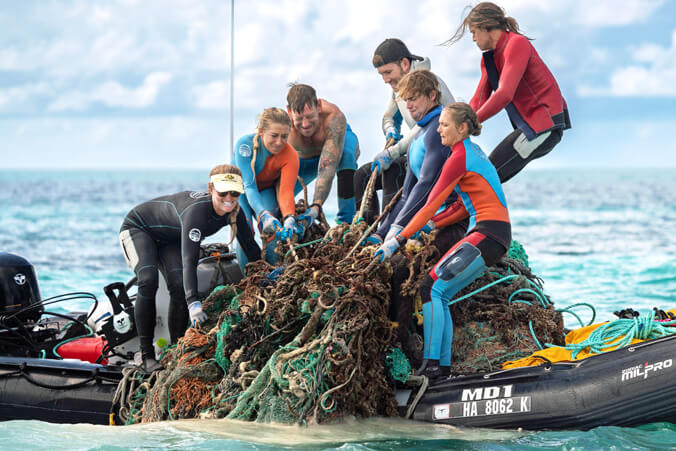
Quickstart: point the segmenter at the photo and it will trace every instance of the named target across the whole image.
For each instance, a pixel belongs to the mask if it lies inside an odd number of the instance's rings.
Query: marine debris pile
[[[203,303],[210,320],[199,329],[191,328],[175,347],[168,349],[161,360],[166,369],[141,382],[141,373],[130,372],[120,388],[125,394],[119,397],[121,420],[127,424],[185,418],[227,418],[254,421],[308,424],[331,422],[344,417],[398,416],[394,385],[407,379],[411,368],[401,351],[393,347],[396,342],[396,326],[388,316],[392,269],[389,263],[373,264],[374,246],[360,247],[353,253],[349,252],[361,239],[366,226],[364,222],[352,225],[325,226],[313,225],[300,245],[295,242],[297,256],[284,244],[282,266],[274,267],[262,261],[251,263],[247,268],[248,277],[235,286],[218,286]],[[538,348],[528,329],[533,330],[540,340],[560,342],[563,336],[561,319],[550,304],[542,305],[533,293],[521,292],[518,303],[509,298],[516,291],[540,283],[525,264],[507,256],[500,264],[466,290],[470,292],[499,279],[513,276],[453,305],[455,332],[452,370],[466,372],[498,368],[502,361],[528,355]],[[431,244],[432,236],[422,235],[422,247],[415,251],[410,245],[406,250],[411,276],[402,288],[415,294],[424,275],[438,259],[438,251]],[[422,335],[422,328],[412,321],[411,335]]]
[[[450,307],[454,325],[452,372],[462,374],[500,370],[504,362],[528,356],[544,347],[545,343],[557,345],[564,344],[565,334],[562,316],[543,292],[543,281],[531,272],[525,252],[519,243],[512,241],[508,254],[482,277],[478,279],[460,293]]]

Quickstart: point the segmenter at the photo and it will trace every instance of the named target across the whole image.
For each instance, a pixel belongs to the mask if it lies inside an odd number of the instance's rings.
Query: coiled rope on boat
[[[590,354],[598,354],[606,351],[611,348],[620,348],[628,346],[635,339],[642,340],[646,340],[664,337],[676,333],[676,329],[667,326],[676,324],[676,321],[656,321],[654,313],[652,311],[640,316],[630,319],[622,318],[605,323],[601,325],[593,331],[587,339],[579,343],[572,343],[563,347],[566,349],[572,351],[572,358],[575,359],[580,352],[588,349]],[[552,347],[555,345],[546,345]]]

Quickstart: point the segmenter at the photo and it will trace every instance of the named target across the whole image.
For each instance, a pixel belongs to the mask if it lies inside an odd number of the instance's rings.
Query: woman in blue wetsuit
[[[259,229],[266,243],[265,259],[272,264],[277,263],[278,257],[274,251],[279,240],[285,241],[289,238],[303,236],[304,226],[295,220],[294,188],[299,173],[299,158],[296,151],[288,142],[291,122],[287,112],[279,108],[266,108],[260,116],[256,133],[244,136],[238,140],[236,147],[235,164],[242,170],[245,193],[238,201],[250,225],[249,229],[253,234],[252,219],[257,218]],[[238,255],[241,264],[245,263],[245,255],[239,250]]]
[[[455,224],[469,217],[469,224],[465,237],[448,250],[421,283],[420,293],[423,304],[424,336],[424,362],[416,374],[432,378],[450,375],[451,353],[453,330],[449,307],[449,302],[457,293],[483,274],[487,267],[496,263],[507,251],[511,238],[511,227],[506,202],[497,171],[480,148],[469,139],[470,135],[479,135],[481,130],[476,114],[468,104],[459,102],[445,106],[439,121],[439,131],[443,144],[452,147],[452,154],[444,164],[439,178],[424,204],[400,233],[385,242],[376,253],[376,258],[381,261],[389,257],[410,238],[427,224],[434,228]],[[439,208],[454,190],[459,198],[454,205],[435,215]]]
[[[260,259],[260,250],[249,231],[244,214],[238,206],[237,199],[244,190],[240,169],[228,164],[216,166],[211,172],[207,192],[187,191],[160,197],[137,205],[126,215],[120,230],[120,241],[126,262],[137,276],[138,292],[135,307],[135,317],[145,371],[151,372],[162,368],[155,358],[153,343],[156,313],[155,298],[158,286],[158,270],[162,272],[170,292],[169,319],[168,324],[172,343],[176,343],[185,332],[189,321],[196,327],[207,319],[198,297],[197,268],[201,241],[228,225],[250,261]]]

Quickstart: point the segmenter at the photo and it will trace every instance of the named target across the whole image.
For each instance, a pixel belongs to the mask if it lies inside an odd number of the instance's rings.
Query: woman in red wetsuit
[[[457,42],[468,28],[476,44],[483,53],[481,65],[481,79],[474,95],[469,103],[476,112],[481,124],[505,108],[514,129],[493,151],[489,157],[498,172],[501,182],[509,180],[531,161],[547,154],[561,141],[563,131],[571,126],[566,103],[554,77],[526,36],[521,33],[515,19],[507,16],[502,8],[490,2],[482,2],[472,8],[454,35],[446,43],[451,44]]]

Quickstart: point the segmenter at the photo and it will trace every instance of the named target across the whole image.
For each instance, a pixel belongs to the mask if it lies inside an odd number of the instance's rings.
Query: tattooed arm
[[[327,119],[327,128],[326,139],[324,143],[320,154],[318,171],[313,202],[322,205],[328,197],[338,164],[342,156],[344,142],[346,129],[346,119],[342,112],[337,111],[330,114]]]

